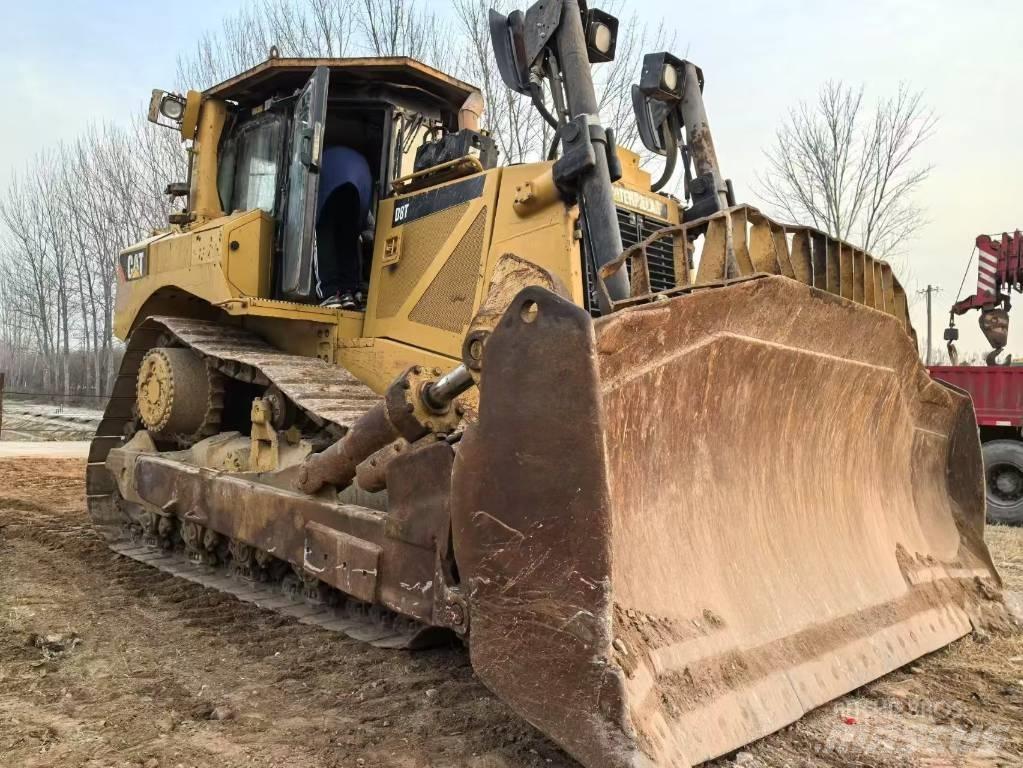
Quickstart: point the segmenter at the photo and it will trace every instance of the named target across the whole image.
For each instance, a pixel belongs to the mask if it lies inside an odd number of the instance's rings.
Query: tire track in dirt
[[[569,768],[577,765],[498,701],[474,678],[464,650],[386,651],[271,613],[112,553],[85,520],[79,461],[0,461],[0,754],[13,766],[166,766],[261,766],[442,768]],[[1017,633],[966,639],[819,710],[780,732],[710,765],[755,768],[885,766],[998,768],[1023,764],[1023,638]],[[988,539],[1011,589],[1023,588],[1023,531],[992,529]],[[47,654],[29,642],[32,633],[79,633],[82,643],[64,653]]]
[[[410,653],[374,649],[344,637],[273,614],[111,553],[84,521],[80,500],[80,462],[44,462],[50,476],[40,484],[25,466],[15,471],[0,461],[2,531],[0,535],[0,616],[0,656],[5,660],[0,679],[0,754],[11,748],[24,765],[74,764],[83,758],[141,764],[154,759],[160,765],[310,765],[529,767],[576,765],[547,740],[515,716],[474,679],[465,651],[459,648]],[[82,635],[81,646],[48,660],[25,644],[29,634],[68,631]],[[26,735],[24,721],[50,724]],[[33,492],[20,494],[19,490],[32,480]],[[229,721],[207,718],[230,712]]]

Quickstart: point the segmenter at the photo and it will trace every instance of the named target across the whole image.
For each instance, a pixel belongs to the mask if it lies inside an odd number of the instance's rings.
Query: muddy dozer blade
[[[486,684],[529,721],[551,736],[586,766],[689,766],[728,752],[800,718],[805,712],[963,636],[1001,586],[983,541],[984,501],[978,434],[969,399],[932,381],[918,362],[915,347],[896,318],[781,277],[761,277],[623,311],[594,323],[584,312],[539,288],[520,294],[486,345],[479,423],[462,441],[454,477],[453,513],[456,554],[470,600],[470,647],[473,666]]]

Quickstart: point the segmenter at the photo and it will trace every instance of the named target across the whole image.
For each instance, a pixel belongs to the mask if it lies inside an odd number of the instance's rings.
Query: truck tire
[[[1023,443],[1012,440],[997,440],[983,444],[983,455],[985,468],[987,511],[987,519],[989,523],[1016,525],[1023,525]]]

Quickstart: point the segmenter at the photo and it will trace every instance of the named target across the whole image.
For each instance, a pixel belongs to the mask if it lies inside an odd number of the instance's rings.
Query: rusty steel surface
[[[393,423],[384,400],[378,400],[368,411],[359,418],[345,435],[325,450],[307,457],[303,463],[295,483],[297,489],[306,493],[315,493],[328,484],[341,488],[348,487],[356,475],[357,466],[373,454],[398,438],[399,433]]]
[[[337,632],[377,647],[391,649],[413,649],[421,647],[430,647],[439,641],[428,629],[412,625],[399,627],[382,625],[367,615],[365,610],[348,604],[339,605],[311,604],[295,591],[282,591],[274,585],[260,583],[217,572],[205,566],[195,564],[181,554],[131,541],[122,541],[111,544],[111,549],[116,553],[172,575],[230,595],[243,602],[253,603],[259,608],[296,619],[300,624],[312,624],[333,632]]]
[[[915,337],[909,318],[905,292],[888,264],[845,242],[808,227],[780,224],[749,205],[738,205],[703,218],[658,230],[645,240],[629,248],[600,271],[602,279],[619,271],[628,263],[633,276],[631,297],[614,302],[616,308],[623,308],[682,294],[703,286],[718,285],[723,281],[763,274],[785,276],[895,316],[911,336]],[[689,275],[688,269],[680,271],[676,289],[658,293],[651,290],[647,252],[651,245],[664,240],[678,241],[690,255],[696,238],[703,234],[703,246],[695,276]]]
[[[478,424],[468,430],[456,459],[452,503],[453,542],[471,612],[470,650],[476,672],[500,697],[590,768],[693,765],[735,749],[799,719],[805,712],[967,634],[975,617],[996,605],[1000,582],[983,542],[984,490],[977,428],[969,400],[928,377],[899,318],[783,277],[767,276],[621,311],[594,324],[583,311],[539,289],[523,291],[488,341]]]
[[[315,493],[328,484],[340,490],[348,486],[357,477],[357,466],[398,439],[414,442],[430,433],[451,433],[462,418],[462,410],[451,403],[464,388],[440,403],[429,400],[429,393],[436,390],[443,379],[440,369],[428,369],[417,365],[409,368],[396,378],[388,388],[384,396],[359,418],[345,436],[323,451],[306,458],[301,467],[296,483],[298,489],[307,493]],[[471,385],[473,381],[466,368],[460,368],[462,382]]]
[[[152,317],[146,320],[132,334],[102,420],[91,443],[86,478],[89,513],[94,522],[113,536],[125,518],[113,502],[114,482],[104,464],[110,450],[122,446],[127,439],[126,432],[134,417],[138,370],[147,352],[172,337],[182,345],[192,348],[214,368],[228,376],[274,385],[315,420],[342,435],[381,398],[345,370],[320,360],[280,352],[252,333],[240,328],[207,321],[172,317]]]
[[[189,466],[176,459],[143,454],[135,464],[135,479],[139,496],[151,505],[177,513],[183,519],[265,551],[359,600],[380,604],[399,613],[429,623],[433,613],[433,588],[409,590],[401,585],[435,583],[434,558],[432,547],[418,553],[385,535],[386,513],[357,505],[336,503],[332,500],[272,487],[251,477],[235,475]]]
[[[343,502],[336,492],[312,495],[295,491],[299,465],[268,472],[227,471],[205,465],[211,454],[200,443],[187,450],[158,452],[148,431],[131,432],[135,371],[149,350],[170,340],[191,348],[208,367],[240,381],[273,387],[309,416],[339,434],[357,436],[360,422],[373,421],[385,401],[342,369],[321,361],[281,354],[246,330],[177,318],[150,318],[133,335],[107,411],[90,449],[87,482],[90,515],[117,551],[174,574],[197,557],[201,564],[184,569],[233,594],[254,594],[269,607],[296,605],[295,578],[309,603],[309,619],[379,646],[411,648],[451,641],[446,627],[463,634],[467,615],[439,567],[439,553],[449,553],[448,488],[454,449],[446,442],[426,441],[390,458],[376,469],[378,487],[390,486],[390,499],[375,499],[381,508],[364,507],[358,500],[373,496],[354,489]],[[252,554],[264,565],[275,561],[281,567],[252,576]],[[163,534],[178,527],[184,552]],[[340,590],[325,603],[322,587]],[[273,583],[282,572],[294,574]],[[372,428],[360,440],[372,439]]]

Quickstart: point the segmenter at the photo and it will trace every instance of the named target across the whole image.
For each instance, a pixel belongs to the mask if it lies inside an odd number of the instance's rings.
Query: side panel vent
[[[487,208],[483,207],[460,242],[415,306],[409,317],[411,321],[453,332],[460,332],[471,320],[479,274],[487,216]]]
[[[427,216],[404,226],[402,236],[402,253],[400,261],[395,265],[384,269],[380,276],[379,300],[375,316],[382,319],[393,318],[419,282],[449,236],[469,207],[467,202]]]

